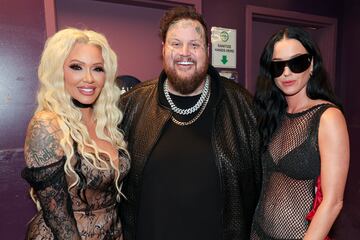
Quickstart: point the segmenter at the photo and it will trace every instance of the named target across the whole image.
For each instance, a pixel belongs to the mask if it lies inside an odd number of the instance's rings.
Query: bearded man
[[[207,27],[202,17],[191,7],[177,7],[167,11],[161,21],[160,30],[162,41],[163,70],[158,79],[139,84],[121,97],[121,108],[124,113],[122,127],[128,142],[128,147],[131,157],[131,169],[124,182],[123,192],[126,197],[121,205],[120,211],[123,225],[124,239],[129,240],[212,240],[249,239],[251,224],[260,189],[261,175],[256,121],[251,98],[247,91],[234,82],[220,76],[215,68],[209,64],[209,48]]]

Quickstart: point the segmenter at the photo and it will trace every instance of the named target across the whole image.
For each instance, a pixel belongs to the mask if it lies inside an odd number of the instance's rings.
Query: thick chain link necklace
[[[201,116],[205,109],[209,101],[210,97],[210,95],[211,91],[208,91],[208,94],[206,96],[205,101],[201,108],[199,112],[195,117],[190,120],[186,122],[182,122],[178,120],[173,116],[171,118],[172,122],[176,124],[176,125],[183,126],[191,125],[193,123]]]
[[[208,94],[209,90],[210,81],[208,75],[206,78],[205,84],[200,97],[199,99],[194,106],[191,107],[186,109],[182,109],[178,108],[172,100],[169,93],[168,88],[168,80],[166,79],[164,83],[164,93],[167,100],[170,105],[171,109],[176,113],[182,115],[188,115],[193,113],[197,111],[203,104]]]

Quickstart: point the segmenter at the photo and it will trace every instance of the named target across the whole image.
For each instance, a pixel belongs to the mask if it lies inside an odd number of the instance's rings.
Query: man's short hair
[[[161,36],[163,42],[165,43],[167,33],[170,26],[180,20],[186,19],[198,21],[203,27],[204,32],[205,36],[205,42],[207,47],[208,43],[208,32],[206,24],[203,18],[200,14],[196,12],[195,8],[190,6],[178,6],[166,11],[160,22],[160,38]]]

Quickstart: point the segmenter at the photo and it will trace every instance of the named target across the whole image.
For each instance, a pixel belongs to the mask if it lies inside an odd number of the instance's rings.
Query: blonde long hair
[[[80,179],[70,162],[74,155],[73,141],[77,143],[79,152],[85,161],[89,162],[93,166],[98,169],[114,169],[116,172],[115,185],[119,193],[117,197],[119,201],[120,188],[119,179],[121,174],[119,164],[116,167],[112,160],[109,167],[108,162],[103,159],[99,154],[105,154],[110,158],[110,154],[99,149],[97,145],[90,137],[87,128],[81,121],[82,115],[80,111],[73,103],[69,94],[65,91],[63,65],[70,52],[76,43],[93,44],[101,49],[106,77],[104,86],[98,98],[93,106],[93,117],[96,124],[96,134],[101,139],[111,143],[117,149],[125,153],[126,157],[129,157],[123,135],[118,128],[123,116],[117,105],[120,95],[120,90],[115,83],[115,76],[117,69],[117,59],[116,55],[110,47],[106,39],[102,34],[89,30],[81,30],[73,28],[68,28],[58,32],[47,40],[43,51],[38,69],[38,77],[40,82],[39,91],[37,96],[38,106],[35,112],[44,111],[50,111],[58,114],[58,122],[63,134],[60,144],[64,151],[66,156],[66,160],[64,168],[67,175],[71,176],[75,176],[75,180],[70,184],[69,189],[79,184]],[[85,152],[85,147],[91,150]]]

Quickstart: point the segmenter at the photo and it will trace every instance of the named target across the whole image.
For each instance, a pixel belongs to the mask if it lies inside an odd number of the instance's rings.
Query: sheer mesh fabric
[[[95,239],[122,239],[121,224],[117,213],[116,200],[117,191],[114,185],[115,170],[100,170],[93,167],[86,161],[80,159],[80,170],[85,180],[82,186],[76,186],[68,190],[68,183],[74,181],[64,174],[64,166],[65,158],[55,163],[48,166],[37,168],[25,168],[22,174],[34,189],[42,208],[30,222],[28,228],[27,239],[86,239],[90,240]],[[122,179],[129,169],[129,160],[122,158],[120,163],[121,177]]]
[[[321,114],[332,105],[328,104],[322,104],[313,107],[303,112],[292,114],[285,114],[280,125],[274,134],[266,152],[262,155],[263,169],[263,185],[259,203],[255,213],[251,237],[252,240],[275,239],[302,239],[309,225],[306,216],[312,208],[315,192],[315,181],[320,173],[320,158],[318,148],[318,128]]]

